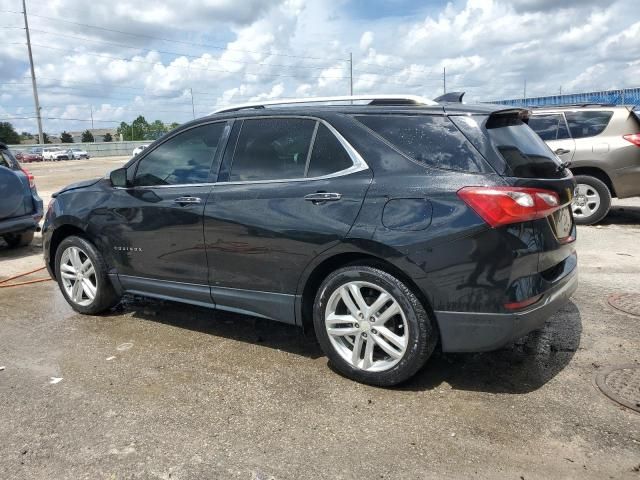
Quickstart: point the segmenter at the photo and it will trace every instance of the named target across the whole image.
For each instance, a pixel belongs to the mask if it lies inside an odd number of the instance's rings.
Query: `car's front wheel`
[[[336,370],[356,381],[379,386],[390,386],[403,382],[415,374],[425,363],[432,353],[437,342],[437,330],[421,302],[411,290],[399,279],[380,269],[367,266],[355,265],[340,269],[330,274],[321,285],[316,297],[314,307],[314,327],[321,347]]]
[[[95,314],[103,312],[116,305],[119,299],[107,275],[107,268],[102,256],[92,243],[85,239],[77,236],[71,236],[64,239],[57,248],[55,260],[55,273],[61,292],[73,309],[83,314]]]

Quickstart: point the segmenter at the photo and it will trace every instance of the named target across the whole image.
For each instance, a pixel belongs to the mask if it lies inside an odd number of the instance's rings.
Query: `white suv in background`
[[[57,147],[48,147],[43,149],[43,156],[44,160],[50,160],[54,161],[65,160],[69,160],[70,156],[68,150],[63,150]]]
[[[135,157],[136,156],[146,149],[149,145],[143,145],[136,147],[133,151],[132,155]]]

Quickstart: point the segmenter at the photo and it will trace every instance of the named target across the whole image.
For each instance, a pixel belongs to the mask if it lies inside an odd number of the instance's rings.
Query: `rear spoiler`
[[[521,123],[528,123],[531,112],[530,110],[522,108],[510,108],[495,111],[490,114],[486,124],[486,128],[496,128],[517,125]]]

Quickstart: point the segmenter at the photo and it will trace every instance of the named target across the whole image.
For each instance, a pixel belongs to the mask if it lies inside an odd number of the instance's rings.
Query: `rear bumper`
[[[612,172],[611,178],[617,198],[626,198],[640,195],[640,165],[619,169]]]
[[[541,300],[528,310],[512,313],[482,313],[439,311],[435,312],[436,318],[441,335],[442,345],[442,350],[446,352],[475,352],[496,350],[534,330],[541,328],[547,319],[565,305],[578,286],[578,277],[576,267],[571,272],[561,279],[550,289],[546,292]]]
[[[12,233],[18,233],[31,230],[36,230],[38,227],[39,216],[28,215],[4,220],[0,220],[0,235]]]

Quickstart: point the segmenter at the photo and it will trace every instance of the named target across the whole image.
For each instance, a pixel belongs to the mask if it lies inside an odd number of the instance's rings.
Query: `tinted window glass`
[[[422,115],[411,116],[393,115],[363,115],[356,118],[362,123],[398,148],[401,152],[419,162],[433,167],[470,172],[477,172],[486,171],[485,162],[450,120],[445,117]]]
[[[550,149],[532,129],[520,120],[512,119],[490,123],[491,117],[487,123],[487,131],[494,147],[499,151],[511,171],[512,176],[523,178],[562,178],[565,174],[560,167],[560,163]]]
[[[273,118],[265,119],[244,120],[236,147],[230,174],[230,181],[247,181],[281,179],[303,178],[311,140],[316,121],[312,120],[302,119]]]
[[[150,152],[139,162],[134,182],[135,186],[173,185],[199,183],[205,183],[209,181],[209,175],[212,163],[220,138],[225,126],[223,122],[196,127],[185,131],[165,142]]]
[[[606,128],[613,113],[612,111],[582,111],[578,112],[566,112],[565,114],[570,131],[573,138],[583,138],[598,135]]]
[[[7,156],[6,158],[3,152],[0,152],[0,166],[12,169],[12,163],[9,159]]]
[[[551,141],[569,138],[568,131],[563,116],[558,114],[554,114],[552,115],[535,115],[530,118],[528,124],[544,141]]]
[[[352,166],[352,161],[348,154],[335,136],[326,126],[319,124],[307,173],[307,177],[316,177],[326,175],[347,169]]]

